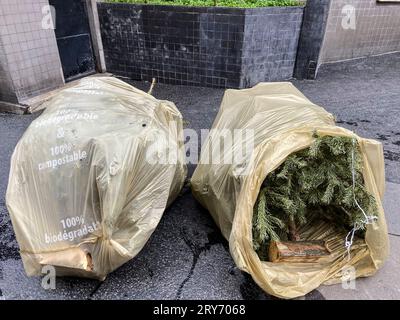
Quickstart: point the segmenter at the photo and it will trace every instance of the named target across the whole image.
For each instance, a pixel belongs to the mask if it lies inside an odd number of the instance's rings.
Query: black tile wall
[[[298,79],[315,79],[318,67],[318,63],[328,20],[329,10],[331,4],[331,0],[308,0],[304,11],[302,27],[299,40],[294,76]]]
[[[154,76],[161,83],[230,88],[242,87],[253,84],[256,79],[260,81],[286,78],[293,73],[294,59],[297,46],[298,36],[303,8],[268,8],[252,9],[228,8],[164,6],[99,3],[98,7],[107,71],[117,75],[139,80],[151,80]],[[285,26],[281,32],[273,21]],[[274,31],[272,36],[268,36],[270,28]],[[264,14],[269,17],[264,19],[260,18]],[[261,29],[262,36],[257,35]],[[278,68],[282,68],[282,75]]]
[[[243,49],[242,70],[241,87],[251,87],[259,82],[268,81],[275,81],[286,80],[292,78],[295,64],[303,14],[303,7],[275,7],[271,8],[246,9],[245,29]]]

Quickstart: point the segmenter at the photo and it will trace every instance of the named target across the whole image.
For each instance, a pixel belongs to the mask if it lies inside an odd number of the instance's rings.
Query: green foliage
[[[299,227],[316,217],[326,219],[337,225],[350,229],[357,223],[361,228],[361,230],[365,229],[365,217],[354,201],[354,197],[368,215],[377,215],[377,207],[374,197],[365,189],[362,173],[362,160],[360,150],[357,142],[351,138],[334,136],[318,136],[315,132],[314,141],[310,147],[292,154],[275,170],[267,176],[260,191],[254,210],[253,223],[253,241],[255,249],[262,258],[266,256],[266,249],[270,240],[285,240],[291,237],[291,226]],[[355,187],[353,193],[353,164],[355,175]]]
[[[250,8],[255,7],[282,6],[294,6],[301,5],[301,2],[296,0],[107,0],[107,2],[118,3],[150,4],[167,5],[195,6],[209,6],[230,7]]]

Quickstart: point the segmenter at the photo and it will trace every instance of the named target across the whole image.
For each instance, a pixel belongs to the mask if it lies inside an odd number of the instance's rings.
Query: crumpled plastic
[[[78,276],[105,279],[106,275],[137,255],[156,228],[166,208],[178,194],[183,185],[186,175],[182,120],[182,116],[173,103],[160,100],[113,77],[90,77],[81,80],[74,86],[60,91],[45,103],[43,113],[33,121],[18,143],[12,157],[6,200],[26,273],[30,275],[40,275],[44,265],[54,265],[57,276]]]
[[[348,281],[352,277],[363,277],[372,275],[381,267],[388,255],[389,249],[387,230],[382,203],[385,185],[385,179],[383,149],[381,143],[373,140],[361,138],[349,130],[336,126],[333,115],[311,102],[288,81],[278,83],[261,83],[250,89],[238,90],[226,90],[220,109],[209,134],[202,147],[200,160],[191,180],[192,192],[196,199],[209,211],[225,238],[229,241],[230,251],[237,266],[242,270],[250,274],[256,283],[267,293],[282,298],[293,298],[305,295],[322,284],[330,284]],[[252,245],[252,224],[253,210],[260,188],[268,173],[274,170],[292,153],[310,146],[313,140],[312,135],[315,130],[321,135],[344,136],[356,138],[360,146],[363,159],[363,175],[367,190],[375,197],[379,213],[376,221],[367,226],[365,240],[354,241],[349,256],[345,247],[346,234],[335,232],[328,224],[312,224],[304,226],[301,233],[311,240],[326,240],[333,249],[332,258],[326,262],[303,263],[271,262],[260,260]],[[252,130],[253,135],[242,134],[242,139],[234,139],[230,148],[217,148],[222,130],[234,131],[239,129],[244,130]],[[254,149],[231,163],[212,161],[212,159],[221,159],[225,156],[229,159],[245,146],[253,143]]]

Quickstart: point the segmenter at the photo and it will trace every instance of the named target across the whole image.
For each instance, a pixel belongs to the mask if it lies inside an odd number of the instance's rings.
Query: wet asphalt
[[[0,299],[256,299],[269,300],[275,298],[264,293],[249,276],[237,269],[229,253],[228,243],[224,240],[209,214],[196,202],[187,188],[182,191],[181,195],[165,213],[158,227],[142,251],[132,260],[110,274],[104,282],[74,278],[58,278],[56,290],[43,290],[40,278],[28,278],[25,274],[18,253],[18,247],[5,204],[5,195],[8,179],[10,158],[16,143],[29,125],[40,114],[28,115],[0,114]],[[311,101],[322,106],[335,115],[340,125],[354,131],[361,136],[381,141],[384,147],[387,182],[396,189],[400,183],[400,54],[391,54],[323,66],[316,80],[291,80]],[[224,91],[223,89],[201,88],[156,84],[153,94],[156,98],[173,101],[182,113],[187,127],[198,131],[210,128],[218,110]],[[399,245],[400,219],[391,214],[389,229],[395,245]],[[309,293],[304,299],[328,299],[336,297],[329,294],[329,287]],[[149,83],[132,81],[132,85],[147,91]],[[189,177],[195,167],[189,164]],[[396,192],[392,192],[391,201],[395,201]]]

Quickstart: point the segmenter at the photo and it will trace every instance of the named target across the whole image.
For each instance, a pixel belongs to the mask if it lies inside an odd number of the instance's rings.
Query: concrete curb
[[[28,113],[28,108],[30,107],[22,105],[10,103],[2,101],[0,101],[0,112],[12,113],[17,114],[24,114]]]

